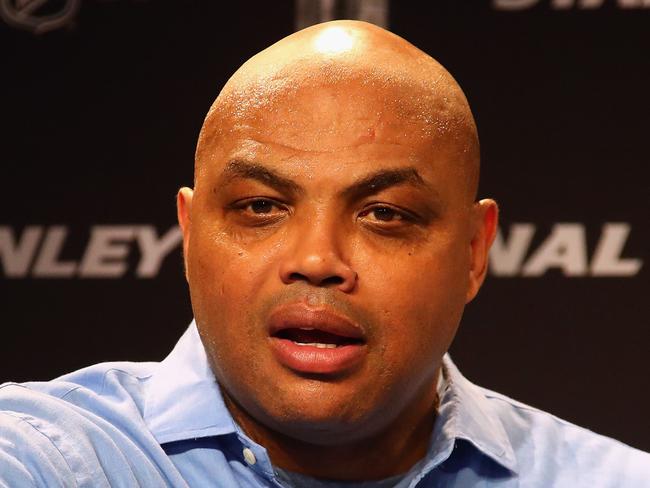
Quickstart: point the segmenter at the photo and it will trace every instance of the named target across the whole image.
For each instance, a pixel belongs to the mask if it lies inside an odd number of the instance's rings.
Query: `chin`
[[[332,446],[350,443],[366,438],[371,434],[373,429],[368,428],[368,422],[361,419],[354,420],[333,416],[315,415],[311,416],[304,414],[297,418],[284,417],[272,427],[276,432],[304,443],[323,446]]]
[[[364,407],[369,404],[358,394],[350,395],[345,391],[336,392],[329,388],[324,388],[320,385],[310,384],[301,388],[293,388],[291,392],[275,396],[272,403],[262,407],[261,416],[257,418],[268,427],[275,431],[304,442],[321,445],[340,444],[343,438],[353,442],[357,438],[365,437],[374,429],[370,428],[376,424],[378,419],[373,419],[372,412],[380,413],[385,410],[376,407],[369,411]],[[385,414],[378,417],[384,418]]]

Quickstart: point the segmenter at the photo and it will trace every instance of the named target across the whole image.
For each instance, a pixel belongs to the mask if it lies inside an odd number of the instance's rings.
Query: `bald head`
[[[300,99],[302,107],[312,105],[312,115],[322,121],[322,136],[336,135],[337,123],[342,112],[349,108],[340,104],[324,102],[319,95],[317,103],[312,95],[329,91],[335,94],[346,93],[354,100],[364,104],[369,98],[382,101],[374,123],[382,122],[382,111],[397,117],[409,131],[414,128],[439,154],[443,153],[465,181],[469,199],[475,198],[479,168],[479,148],[476,127],[467,101],[460,87],[453,78],[437,61],[402,38],[371,24],[357,21],[334,21],[310,27],[286,37],[248,60],[231,77],[208,112],[199,137],[196,154],[196,175],[200,175],[205,163],[214,160],[215,148],[236,127],[254,125],[262,114],[271,114]],[[312,144],[302,140],[303,150],[318,151],[318,139]],[[299,126],[300,120],[287,121],[285,116],[282,122]]]

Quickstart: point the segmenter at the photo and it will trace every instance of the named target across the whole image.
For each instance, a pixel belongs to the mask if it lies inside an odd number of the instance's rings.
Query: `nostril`
[[[342,277],[338,276],[330,276],[321,281],[320,285],[322,286],[333,285],[339,285],[343,283],[344,281]]]
[[[289,280],[294,281],[309,281],[307,277],[302,274],[295,272],[294,272],[289,275]]]

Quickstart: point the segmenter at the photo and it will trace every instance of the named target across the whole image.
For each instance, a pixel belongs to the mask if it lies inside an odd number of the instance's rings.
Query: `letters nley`
[[[157,275],[165,257],[178,247],[182,239],[180,229],[175,225],[160,237],[152,225],[96,225],[91,228],[89,239],[80,262],[62,259],[61,255],[68,233],[68,226],[29,226],[24,229],[20,238],[16,238],[12,227],[0,226],[0,262],[2,266],[2,274],[11,278],[23,278],[29,276],[36,278],[119,278],[125,275],[129,268],[128,257],[135,243],[141,255],[134,275],[139,278],[151,278]]]

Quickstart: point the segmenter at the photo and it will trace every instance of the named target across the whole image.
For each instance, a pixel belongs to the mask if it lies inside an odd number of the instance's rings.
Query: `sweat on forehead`
[[[351,100],[357,109],[363,103],[373,118],[382,119],[383,113],[398,123],[415,123],[422,135],[432,143],[454,146],[454,160],[464,168],[471,187],[475,188],[478,177],[479,151],[475,124],[465,96],[451,75],[431,57],[403,39],[374,25],[356,21],[336,21],[310,27],[285,38],[248,60],[228,81],[207,114],[197,145],[196,158],[196,172],[200,171],[203,162],[210,161],[215,147],[239,124],[254,125],[263,118],[282,110],[296,121],[301,117],[318,116],[326,129],[328,120],[335,124],[339,114],[348,115]],[[309,114],[310,107],[314,108],[315,114]]]

